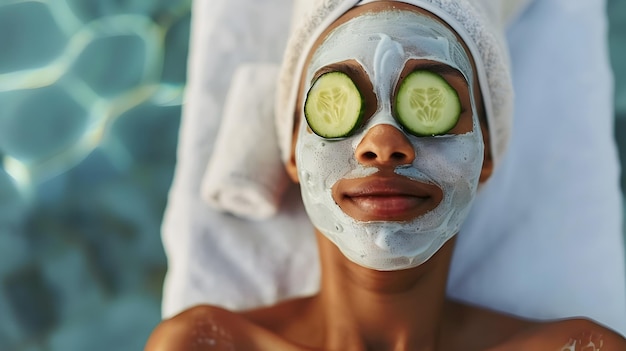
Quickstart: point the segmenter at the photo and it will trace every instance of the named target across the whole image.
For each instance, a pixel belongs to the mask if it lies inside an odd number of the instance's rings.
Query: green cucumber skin
[[[453,129],[459,119],[461,111],[461,104],[457,93],[443,77],[431,71],[414,71],[405,78],[399,87],[395,102],[397,119],[410,133],[419,136],[432,136],[444,134]],[[416,110],[415,104],[424,104]]]
[[[321,75],[313,84],[307,95],[305,102],[304,111],[305,117],[309,126],[313,132],[321,137],[328,139],[341,138],[351,135],[361,124],[363,117],[365,105],[363,95],[348,75],[339,71],[333,71]],[[351,111],[349,116],[340,116],[335,112],[336,117],[344,119],[343,125],[340,130],[330,128],[329,121],[324,121],[322,116],[317,116],[318,111],[315,110],[315,106],[320,104],[321,93],[329,93],[328,89],[339,89],[340,87],[347,88],[347,93],[353,95],[346,98],[354,105],[356,98],[359,104],[358,111]],[[317,85],[325,84],[321,87]],[[339,108],[343,106],[333,106]]]

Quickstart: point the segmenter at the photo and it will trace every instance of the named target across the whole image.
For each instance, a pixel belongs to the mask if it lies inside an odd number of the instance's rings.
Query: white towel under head
[[[280,157],[274,123],[274,95],[279,65],[273,64],[244,64],[236,69],[226,100],[221,124],[213,151],[202,182],[202,198],[217,210],[227,212],[248,219],[260,220],[273,216],[278,210],[283,194],[290,182]]]

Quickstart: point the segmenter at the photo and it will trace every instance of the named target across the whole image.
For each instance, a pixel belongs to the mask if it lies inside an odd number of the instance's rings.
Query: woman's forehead
[[[365,4],[357,5],[346,12],[333,22],[320,37],[324,37],[330,31],[353,18],[354,18],[366,13],[375,13],[390,10],[407,11],[422,14],[426,16],[431,17],[443,23],[438,17],[422,8],[408,3],[395,1],[374,1]]]
[[[473,81],[474,73],[472,60],[466,47],[454,31],[432,14],[415,6],[399,2],[379,1],[356,7],[347,12],[331,25],[318,39],[310,52],[304,74],[304,82],[309,81],[316,70],[332,63],[354,59],[364,65],[370,73],[376,66],[381,66],[380,59],[390,58],[391,50],[402,56],[403,62],[395,63],[399,70],[407,59],[426,59],[440,62],[461,71],[469,82]],[[383,45],[384,40],[391,41],[393,45]]]
[[[328,34],[333,31],[338,27],[351,20],[362,15],[388,12],[393,11],[397,12],[402,11],[416,14],[417,15],[431,19],[431,23],[435,23],[446,29],[461,42],[465,45],[462,39],[452,28],[449,24],[434,14],[420,7],[408,3],[397,1],[374,1],[353,7],[338,18],[327,27],[317,39],[313,46],[312,51],[319,46],[320,42],[324,41]],[[375,17],[370,16],[374,21]],[[385,23],[389,25],[393,23]]]

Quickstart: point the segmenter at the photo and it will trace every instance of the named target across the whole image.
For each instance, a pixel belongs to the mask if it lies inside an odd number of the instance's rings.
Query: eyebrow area
[[[359,80],[365,79],[368,80],[369,78],[363,67],[355,60],[346,60],[348,61],[337,62],[323,67],[314,73],[311,82],[313,82],[323,74],[335,71],[340,71],[348,74],[351,78]]]
[[[427,70],[438,74],[442,76],[447,80],[451,80],[457,82],[460,80],[466,85],[470,85],[468,81],[464,74],[457,69],[443,63],[434,61],[409,59],[407,62],[400,77],[400,81],[402,80],[410,73],[417,70]]]

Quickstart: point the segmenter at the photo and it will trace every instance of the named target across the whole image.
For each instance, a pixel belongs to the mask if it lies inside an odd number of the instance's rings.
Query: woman
[[[325,28],[302,58],[304,64],[294,64],[298,77],[295,120],[291,148],[285,146],[287,172],[301,186],[304,203],[315,229],[320,255],[322,279],[320,292],[314,296],[287,301],[272,307],[237,314],[211,306],[198,306],[160,324],[149,341],[146,350],[472,350],[618,350],[626,348],[626,341],[615,333],[583,318],[539,324],[445,299],[445,286],[455,238],[481,183],[487,181],[507,139],[506,102],[501,98],[507,84],[494,84],[493,56],[480,51],[470,35],[450,17],[444,22],[437,6],[427,9],[397,1],[373,1],[351,8]],[[288,105],[283,114],[293,111]]]

